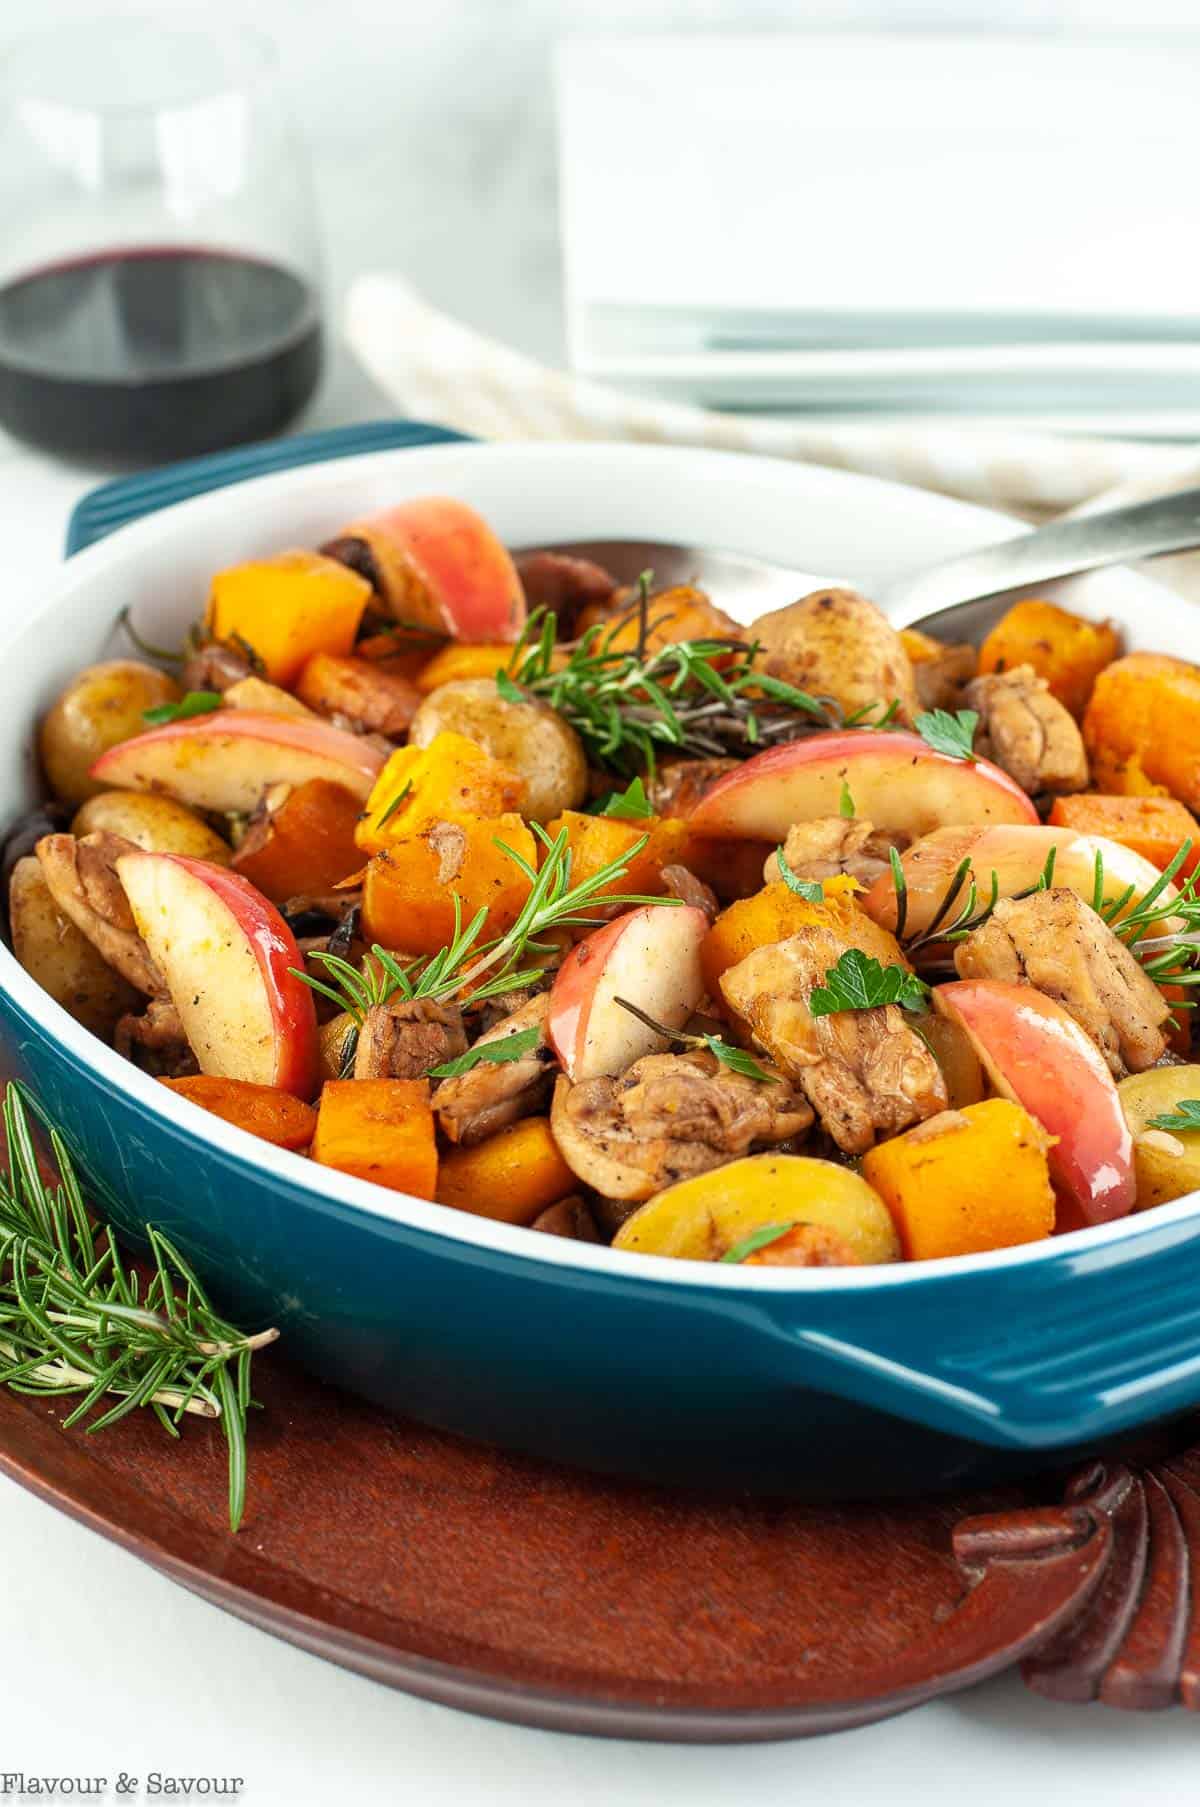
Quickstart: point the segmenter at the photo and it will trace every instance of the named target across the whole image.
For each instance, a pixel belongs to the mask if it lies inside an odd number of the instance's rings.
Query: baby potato
[[[716,1261],[754,1230],[773,1224],[800,1223],[824,1226],[838,1233],[862,1265],[899,1261],[900,1241],[887,1206],[870,1185],[848,1167],[806,1156],[765,1153],[739,1159],[665,1189],[630,1215],[615,1233],[613,1248],[681,1259]]]
[[[38,743],[42,764],[54,793],[65,802],[80,804],[106,787],[89,776],[91,766],[102,752],[145,731],[144,711],[179,699],[180,689],[174,679],[149,664],[132,660],[112,660],[86,667],[73,678],[58,697],[40,724]]]
[[[110,1041],[119,1016],[144,1006],[140,994],[110,967],[90,941],[56,908],[36,856],[25,856],[15,864],[10,882],[9,903],[13,950],[19,962],[39,984],[81,1024],[98,1036]]]
[[[1134,1163],[1137,1191],[1135,1209],[1145,1210],[1200,1189],[1200,1130],[1170,1129],[1152,1126],[1152,1118],[1177,1114],[1183,1100],[1200,1100],[1200,1065],[1190,1064],[1157,1068],[1127,1077],[1118,1084],[1118,1093],[1134,1142]]]
[[[356,1022],[349,1012],[342,1012],[333,1016],[321,1025],[319,1031],[319,1055],[320,1075],[322,1080],[337,1080],[342,1078],[348,1050],[347,1043],[356,1030]]]
[[[110,789],[88,799],[75,814],[70,831],[77,837],[104,831],[119,835],[148,851],[174,853],[228,866],[232,857],[232,848],[190,808],[164,795]]]
[[[760,616],[746,631],[746,639],[760,642],[759,665],[770,675],[816,695],[833,697],[848,715],[876,703],[876,719],[893,701],[898,705],[897,721],[911,724],[919,710],[913,667],[899,634],[875,605],[851,589],[831,588],[813,592],[790,605]]]
[[[452,731],[466,737],[521,776],[527,788],[523,812],[527,818],[544,823],[584,802],[588,785],[587,763],[581,740],[568,723],[548,706],[535,701],[510,702],[500,695],[493,678],[458,680],[441,686],[429,694],[414,715],[409,731],[410,744],[426,747],[440,731]]]

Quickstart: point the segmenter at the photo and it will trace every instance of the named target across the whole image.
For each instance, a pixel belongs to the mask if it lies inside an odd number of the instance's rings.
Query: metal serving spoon
[[[872,597],[891,618],[950,640],[981,639],[1005,608],[1005,592],[1096,569],[1163,554],[1200,548],[1200,489],[1190,489],[1151,501],[1061,521],[902,575]],[[656,588],[694,581],[731,613],[746,620],[796,600],[821,581],[797,570],[711,549],[645,541],[600,540],[556,544],[544,549],[595,560],[624,583],[633,583],[644,569],[653,569]]]

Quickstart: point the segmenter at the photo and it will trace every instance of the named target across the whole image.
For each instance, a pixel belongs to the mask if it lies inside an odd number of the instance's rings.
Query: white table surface
[[[4,1639],[0,1705],[0,1803],[5,1772],[94,1775],[242,1776],[242,1800],[256,1807],[396,1803],[420,1807],[550,1807],[653,1803],[658,1807],[701,1807],[738,1800],[929,1805],[931,1783],[970,1797],[971,1807],[1196,1801],[1200,1722],[1191,1716],[1129,1717],[1103,1709],[1054,1708],[1008,1677],[880,1726],[804,1744],[693,1749],[582,1739],[495,1725],[406,1698],[329,1666],[221,1614],[0,1479],[0,1618]],[[0,437],[0,507],[6,551],[0,610],[16,608],[57,563],[69,507],[95,478],[34,456]],[[463,311],[504,331],[519,315],[525,336],[548,356],[556,318],[553,267],[543,260],[529,289],[504,281],[491,308],[463,290]],[[386,414],[388,405],[337,355],[330,380],[305,425],[324,425]],[[352,267],[354,221],[342,217],[333,240],[335,269]],[[450,278],[434,285],[448,304],[456,299]]]

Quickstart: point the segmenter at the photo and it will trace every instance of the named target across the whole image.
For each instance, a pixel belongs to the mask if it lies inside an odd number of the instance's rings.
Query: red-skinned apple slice
[[[1024,1107],[1056,1141],[1047,1157],[1059,1200],[1058,1231],[1120,1219],[1132,1209],[1135,1199],[1132,1139],[1109,1067],[1089,1037],[1061,1005],[1027,985],[991,980],[951,982],[932,993],[937,1010],[966,1028],[996,1090]]]
[[[339,539],[364,540],[371,552],[377,586],[397,618],[466,641],[511,643],[518,638],[527,613],[523,587],[511,556],[485,520],[466,504],[450,497],[416,498],[351,524]]]
[[[1037,823],[1035,805],[1008,774],[986,760],[968,761],[937,753],[919,736],[902,732],[834,730],[765,750],[716,783],[694,808],[689,819],[696,832],[708,836],[783,841],[791,825],[838,814],[848,789],[855,814],[882,829],[902,831],[915,838],[947,824]]]
[[[93,765],[92,777],[114,787],[168,795],[194,808],[216,811],[250,813],[269,784],[284,782],[297,786],[315,778],[335,782],[365,801],[384,762],[384,755],[363,739],[319,719],[221,708],[208,714],[163,725],[113,747]]]
[[[616,1000],[624,998],[669,1029],[680,1029],[698,1006],[704,991],[699,949],[710,925],[703,911],[692,906],[645,905],[624,913],[577,944],[561,965],[551,992],[547,1026],[548,1038],[569,1079],[575,1081],[621,1073],[638,1058],[664,1049],[664,1041]]]
[[[312,991],[288,969],[304,966],[295,940],[277,909],[242,876],[207,862],[173,854],[139,851],[120,856],[115,865],[139,931],[164,979],[202,1073],[278,1087],[306,1099],[311,1097],[318,1080],[318,1036]]]
[[[1095,893],[1096,855],[1101,855],[1102,901],[1114,902],[1129,894],[1122,915],[1160,881],[1160,871],[1141,855],[1115,841],[1059,827],[1005,824],[993,827],[946,827],[920,838],[900,856],[906,883],[905,935],[923,934],[944,903],[953,877],[964,858],[972,864],[942,921],[950,920],[967,900],[970,879],[973,875],[980,904],[990,897],[993,872],[999,896],[1008,898],[1037,886],[1052,848],[1056,850],[1052,883],[1073,891],[1091,905]],[[897,891],[890,872],[882,875],[860,900],[863,909],[882,926],[895,933],[897,914]],[[1167,934],[1182,924],[1171,918],[1160,931]],[[1167,902],[1174,894],[1173,886],[1159,895]]]

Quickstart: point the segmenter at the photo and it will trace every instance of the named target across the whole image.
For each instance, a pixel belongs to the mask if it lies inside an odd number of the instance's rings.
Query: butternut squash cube
[[[1022,1107],[1006,1099],[994,1098],[931,1117],[916,1128],[872,1148],[862,1158],[862,1173],[891,1211],[906,1259],[916,1260],[980,1252],[1048,1238],[1055,1226],[1055,1201],[1046,1158],[1052,1140]]]
[[[406,746],[391,755],[377,778],[355,835],[358,847],[371,855],[408,841],[427,824],[440,819],[464,817],[497,818],[520,809],[526,789],[520,776],[463,735],[443,730],[425,747]]]
[[[986,637],[980,650],[979,671],[985,673],[1009,670],[1027,663],[1047,682],[1053,695],[1076,717],[1082,717],[1098,675],[1121,654],[1121,635],[1111,622],[1092,622],[1043,599],[1027,599],[1014,604]]]
[[[545,1118],[529,1118],[508,1126],[475,1146],[456,1149],[442,1158],[436,1198],[441,1204],[498,1221],[528,1226],[545,1209],[578,1189],[578,1181],[563,1159]]]
[[[311,1154],[313,1161],[416,1197],[432,1200],[437,1190],[438,1159],[428,1080],[368,1080],[326,1081],[321,1093]]]
[[[454,898],[459,898],[464,927],[481,907],[488,910],[487,922],[481,940],[504,933],[515,921],[528,896],[531,883],[515,861],[507,857],[495,843],[501,840],[532,867],[536,865],[537,852],[533,835],[520,816],[511,813],[492,819],[465,816],[442,817],[393,842],[368,863],[364,884],[361,924],[366,941],[413,954],[433,954],[451,941],[455,930]]]
[[[351,650],[371,591],[368,581],[338,562],[309,550],[291,550],[265,560],[249,562],[218,572],[212,581],[206,621],[210,634],[219,641],[243,640],[262,663],[262,676],[286,688],[293,683],[307,659],[318,651],[344,655]]]

